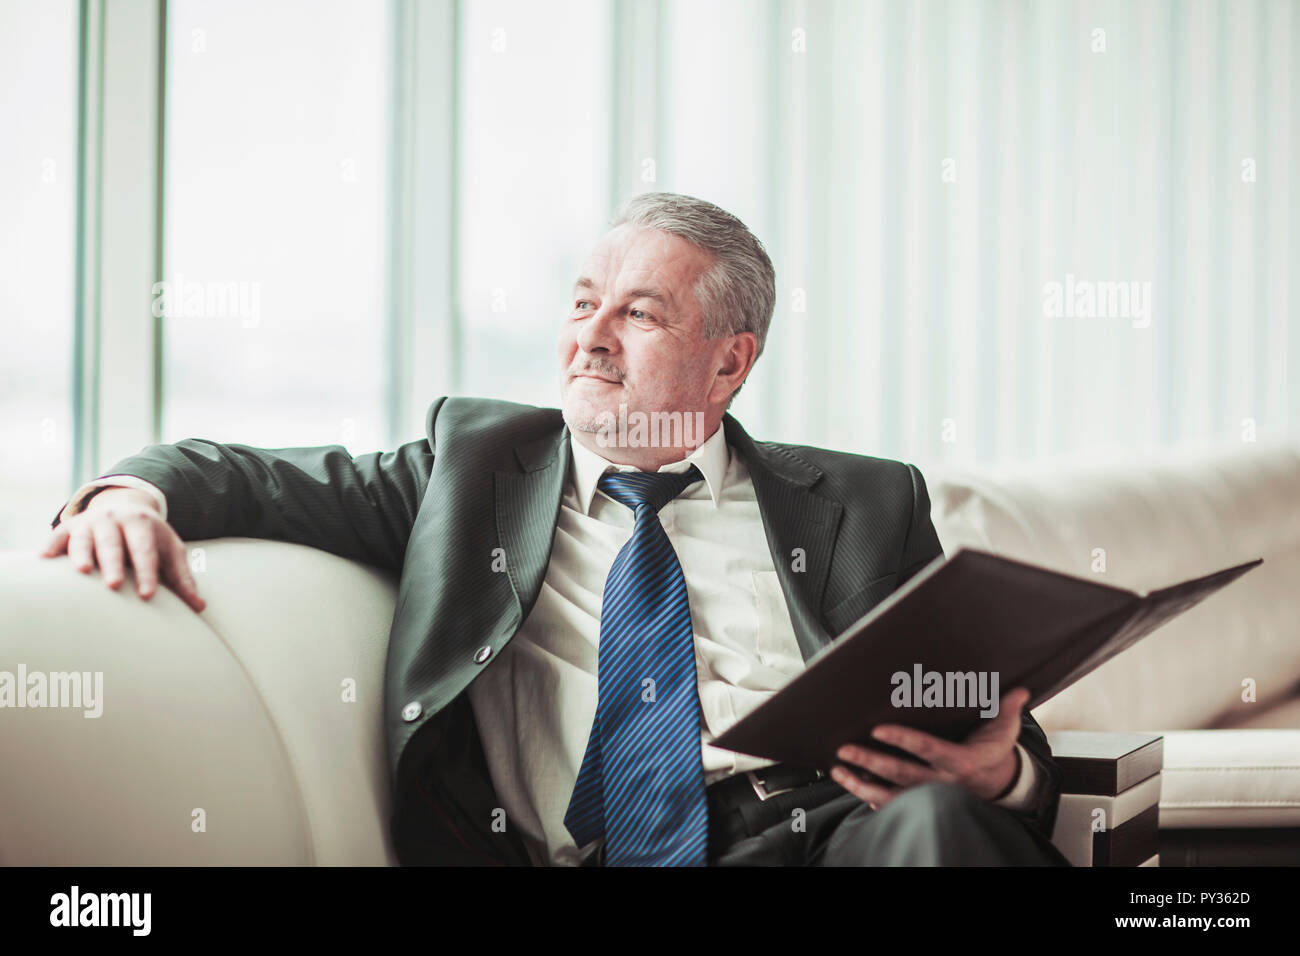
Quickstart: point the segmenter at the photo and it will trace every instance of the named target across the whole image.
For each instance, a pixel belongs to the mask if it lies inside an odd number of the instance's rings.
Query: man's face
[[[603,412],[617,419],[620,404],[626,404],[628,413],[661,411],[691,413],[726,400],[735,384],[717,381],[717,372],[728,338],[708,340],[703,336],[704,316],[692,290],[698,277],[714,265],[712,257],[699,247],[666,232],[625,224],[610,231],[597,244],[581,269],[558,340],[564,420],[575,433],[597,431]]]

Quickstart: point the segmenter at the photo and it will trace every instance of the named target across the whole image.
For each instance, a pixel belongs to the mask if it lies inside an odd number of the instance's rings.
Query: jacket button
[[[487,660],[492,655],[492,648],[489,646],[483,646],[478,649],[474,656],[474,661],[481,664]]]
[[[403,709],[401,713],[403,719],[408,722],[416,720],[422,712],[422,706],[417,702],[409,702]]]

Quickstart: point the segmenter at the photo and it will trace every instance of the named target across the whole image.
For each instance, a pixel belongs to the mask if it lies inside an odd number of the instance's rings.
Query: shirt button
[[[408,722],[413,721],[419,717],[422,712],[422,706],[417,702],[409,702],[403,709],[401,713],[403,719]]]
[[[492,648],[489,646],[483,646],[478,649],[474,656],[474,661],[481,664],[487,660],[492,655]]]

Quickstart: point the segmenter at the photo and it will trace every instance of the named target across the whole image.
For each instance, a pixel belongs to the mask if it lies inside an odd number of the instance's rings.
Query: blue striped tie
[[[564,823],[580,848],[603,834],[606,866],[707,865],[708,821],[701,747],[701,716],[689,603],[681,566],[657,515],[660,508],[702,477],[694,465],[685,473],[607,473],[599,482],[600,489],[635,512],[632,535],[618,554],[607,577],[603,597],[598,657],[598,701],[594,723]]]

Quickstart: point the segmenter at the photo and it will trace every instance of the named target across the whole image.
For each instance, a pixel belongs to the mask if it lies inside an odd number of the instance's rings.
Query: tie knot
[[[696,466],[692,465],[687,471],[679,473],[667,472],[610,472],[599,478],[598,487],[611,497],[635,511],[643,505],[648,505],[653,513],[657,513],[663,506],[676,497],[689,486],[703,477]]]

